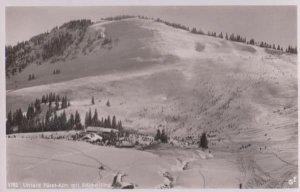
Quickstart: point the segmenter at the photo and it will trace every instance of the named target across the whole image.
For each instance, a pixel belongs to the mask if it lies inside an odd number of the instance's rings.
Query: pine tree
[[[192,28],[191,32],[196,34],[197,32],[196,28],[194,28],[196,27]]]
[[[54,131],[58,131],[59,130],[59,126],[58,119],[56,111],[54,113],[53,125],[53,129]]]
[[[47,110],[45,117],[45,125],[47,129],[50,125],[50,120],[51,114],[50,110]]]
[[[49,95],[47,94],[45,98],[45,105],[49,100]]]
[[[12,113],[10,110],[8,114],[7,113],[6,128],[6,133],[7,135],[11,133],[13,131],[11,129],[13,125],[13,120]]]
[[[60,119],[61,127],[62,130],[66,130],[67,128],[67,119],[65,111],[65,109],[62,114]]]
[[[88,127],[89,126],[89,122],[88,115],[90,113],[86,112],[85,119],[85,127]]]
[[[104,118],[102,116],[100,124],[101,127],[105,127],[104,122]]]
[[[65,99],[67,98],[63,97],[62,96],[61,107],[62,109],[66,108],[65,103],[66,103]]]
[[[45,103],[45,95],[43,95],[42,98],[42,103]]]
[[[58,110],[59,108],[59,103],[57,99],[55,102],[55,109]]]
[[[219,38],[222,38],[223,40],[223,36],[222,32],[219,34]]]
[[[89,108],[88,119],[88,126],[91,126],[93,123],[92,115],[91,108]]]
[[[117,128],[119,131],[123,131],[122,122],[120,121],[118,121]]]
[[[53,107],[52,106],[52,100],[50,100],[49,103],[49,108]]]
[[[168,141],[167,134],[166,134],[164,129],[163,129],[160,137],[161,139],[162,144],[163,143],[167,143]]]
[[[155,141],[160,141],[161,139],[161,134],[160,129],[157,129],[157,132],[155,137]]]
[[[204,148],[202,149],[207,149],[208,147],[208,143],[207,139],[206,134],[207,133],[203,132],[201,137],[200,140],[199,147]]]
[[[41,112],[41,104],[40,106],[41,102],[40,99],[36,99],[35,104],[34,102],[35,110],[37,114]]]
[[[93,106],[95,104],[94,100],[94,96],[92,96],[92,99],[91,102]]]
[[[28,107],[26,115],[28,120],[33,118],[34,116],[34,109],[32,104],[31,103]]]
[[[94,126],[97,125],[98,119],[98,115],[97,110],[96,108],[94,113],[93,120],[93,124]]]
[[[68,128],[71,130],[74,128],[75,122],[73,113],[72,112],[68,121]]]
[[[110,128],[111,128],[111,120],[109,115],[108,114],[107,123],[107,127]]]
[[[113,116],[112,121],[112,125],[111,125],[113,129],[116,129],[117,127],[116,118],[117,117]]]
[[[75,113],[75,129],[77,130],[81,130],[83,128],[81,122],[80,116],[77,110]]]

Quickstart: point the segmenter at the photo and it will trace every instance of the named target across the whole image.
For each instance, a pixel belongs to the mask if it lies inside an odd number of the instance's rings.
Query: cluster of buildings
[[[146,146],[152,144],[154,141],[154,137],[149,135],[134,133],[127,133],[125,134],[116,129],[100,127],[92,126],[88,126],[85,130],[85,131],[78,135],[77,134],[76,140],[83,140],[94,144],[103,145],[112,145],[118,147],[131,148],[137,146]]]

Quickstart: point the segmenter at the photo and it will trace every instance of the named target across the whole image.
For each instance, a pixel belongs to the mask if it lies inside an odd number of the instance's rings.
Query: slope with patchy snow
[[[95,49],[92,54],[62,63],[34,67],[38,74],[39,69],[41,75],[37,80],[37,86],[28,87],[7,92],[7,109],[14,109],[20,106],[26,106],[37,97],[50,91],[68,95],[73,105],[66,110],[67,114],[78,109],[83,119],[86,110],[97,108],[99,116],[116,115],[126,127],[141,131],[154,133],[157,128],[166,129],[169,134],[173,136],[199,135],[204,131],[215,136],[210,139],[210,148],[216,151],[225,151],[236,154],[236,159],[244,176],[241,180],[246,187],[286,186],[280,182],[282,177],[286,179],[298,173],[293,171],[297,165],[298,120],[297,115],[297,63],[296,56],[280,52],[267,50],[262,48],[211,37],[193,34],[152,21],[135,19],[107,23],[102,26],[90,26],[94,30],[103,30],[115,40],[115,46],[110,49]],[[267,175],[263,167],[265,161],[274,162],[272,173],[277,175],[273,178]],[[63,70],[62,76],[53,78],[48,70],[60,66]],[[95,98],[95,105],[89,105],[92,94]],[[104,105],[109,98],[111,107]],[[250,148],[244,149],[242,147],[250,144]],[[208,186],[214,187],[218,184],[214,183]],[[16,82],[23,81],[21,77]],[[191,174],[201,175],[199,172]],[[284,168],[276,170],[280,166]],[[259,171],[253,174],[253,170]],[[209,173],[202,171],[204,175]]]

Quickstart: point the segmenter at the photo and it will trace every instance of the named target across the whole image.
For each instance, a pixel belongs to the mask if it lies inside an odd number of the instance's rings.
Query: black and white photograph
[[[5,115],[3,124],[5,149],[5,189],[166,189],[298,189],[298,88],[297,45],[297,5],[150,5],[44,6],[5,6],[5,38],[3,43],[5,67],[3,71],[5,104],[1,109]]]

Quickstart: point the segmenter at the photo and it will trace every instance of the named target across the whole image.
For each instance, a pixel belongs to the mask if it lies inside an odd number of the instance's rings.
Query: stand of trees
[[[39,115],[38,109],[31,105],[28,108],[26,115],[25,116],[20,108],[13,113],[10,111],[7,116],[6,127],[6,134],[9,134],[17,132],[20,133],[30,132],[53,131],[73,130],[72,129],[78,130],[82,130],[83,128],[79,114],[76,110],[75,115],[72,112],[68,120],[64,110],[59,116],[56,111],[49,108],[46,113],[45,118],[40,118]],[[15,127],[18,130],[14,130]]]
[[[85,29],[89,26],[93,24],[93,22],[91,20],[87,19],[82,19],[80,20],[75,20],[65,23],[58,28],[60,29],[65,28],[70,30]]]
[[[63,54],[65,49],[72,43],[72,35],[68,32],[67,32],[63,34],[60,33],[58,36],[52,37],[50,41],[44,43],[43,48],[42,60],[46,60],[54,56],[59,56]]]
[[[187,31],[190,31],[189,27],[186,26],[181,24],[169,22],[167,21],[165,21],[159,18],[158,18],[154,21],[161,23],[163,23],[169,26],[180,29]]]
[[[134,18],[137,16],[129,15],[118,15],[120,16],[110,17],[102,18],[102,20],[112,21],[125,19]]]
[[[108,44],[112,44],[112,39],[107,37],[106,36],[101,44],[101,46],[104,46]]]
[[[55,69],[54,71],[53,69],[53,74],[56,75],[56,74],[60,74],[60,69]]]
[[[61,101],[61,109],[64,109],[70,106],[71,105],[70,100],[66,97],[68,96],[65,96],[61,97],[60,95],[50,92],[51,93],[42,96],[41,102],[45,104],[48,104],[49,108],[52,107],[52,103],[56,104],[55,105],[56,110],[60,109],[59,108],[59,104]]]
[[[164,128],[161,132],[160,129],[157,129],[157,132],[154,139],[156,140],[154,141],[159,141],[163,143],[168,143],[168,138],[167,133],[166,135]]]
[[[22,109],[15,110],[17,111],[12,114],[10,111],[7,116],[6,127],[6,134],[9,134],[17,132],[19,133],[34,132],[52,131],[77,130],[82,130],[83,128],[81,122],[79,113],[76,110],[75,114],[75,118],[73,112],[68,120],[64,110],[59,116],[56,111],[52,112],[49,108],[46,113],[45,118],[40,118],[37,114],[33,109],[32,106],[30,106],[26,115],[27,116],[23,115]],[[14,128],[18,128],[15,132]]]
[[[93,115],[90,108],[89,112],[86,113],[85,120],[85,127],[90,126],[96,126],[108,128],[117,129],[122,132],[123,128],[121,120],[117,121],[116,117],[114,116],[113,115],[112,120],[110,116],[107,116],[107,118],[103,118],[102,116],[101,121],[98,117],[97,109],[96,108]]]
[[[287,49],[286,50],[287,53],[297,54],[297,46],[293,47],[289,45]]]
[[[34,74],[30,74],[28,78],[28,81],[34,80],[35,79],[35,75]]]
[[[20,72],[29,64],[35,61],[40,64],[42,60],[46,60],[51,58],[53,56],[58,56],[62,55],[67,48],[75,41],[77,46],[83,38],[87,28],[89,25],[93,24],[91,20],[82,19],[84,20],[75,20],[68,22],[64,24],[59,27],[54,27],[51,31],[52,35],[48,32],[43,33],[33,37],[29,40],[20,42],[13,46],[9,45],[5,47],[5,54],[6,76],[10,78],[10,75],[15,75],[16,72]]]
[[[46,95],[43,95],[42,99],[37,98],[33,103],[29,104],[27,111],[23,113],[22,108],[18,109],[14,112],[9,111],[7,115],[6,126],[6,133],[8,134],[13,133],[16,127],[18,133],[28,132],[45,131],[65,130],[67,129],[64,123],[65,115],[65,111],[59,116],[56,115],[56,111],[60,109],[64,109],[70,106],[70,102],[65,95],[63,98],[59,95],[52,92]],[[42,108],[41,103],[49,106],[46,113],[45,118],[41,117]],[[78,119],[80,120],[80,116],[77,118],[77,123],[75,127],[77,129],[81,128],[78,122]],[[54,107],[52,107],[52,103],[56,103]],[[52,113],[54,113],[53,119],[51,119]],[[59,102],[61,102],[61,106],[59,109]],[[62,117],[62,123],[60,120]],[[57,123],[59,119],[59,124]],[[76,113],[75,116],[76,118]]]
[[[192,27],[191,33],[195,34],[199,34],[204,35],[204,32],[201,30],[200,29],[198,30],[194,27],[193,29]]]
[[[15,75],[16,72],[21,72],[28,64],[29,63],[33,61],[33,55],[32,57],[29,53],[31,52],[31,48],[28,41],[25,41],[17,43],[17,45],[13,46],[7,45],[9,46],[5,46],[5,60],[6,76],[13,75]]]
[[[228,36],[228,35],[226,32],[225,39],[228,40],[238,42],[246,43],[246,38],[239,35],[230,34],[232,35]]]

